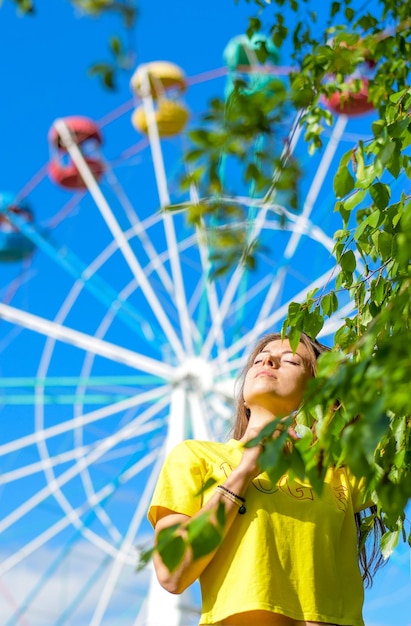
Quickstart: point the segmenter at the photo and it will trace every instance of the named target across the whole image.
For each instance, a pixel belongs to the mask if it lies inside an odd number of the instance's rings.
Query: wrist
[[[254,477],[254,475],[249,468],[245,467],[241,467],[241,465],[233,470],[225,482],[224,485],[229,488],[232,489],[241,495],[246,491],[251,481]]]

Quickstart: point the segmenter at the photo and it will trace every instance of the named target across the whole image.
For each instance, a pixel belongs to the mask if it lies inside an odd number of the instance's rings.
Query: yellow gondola
[[[137,68],[132,77],[130,82],[132,91],[138,96],[142,96],[144,91],[145,76],[148,76],[150,88],[150,94],[153,99],[159,99],[167,90],[174,89],[181,93],[185,92],[187,85],[185,75],[182,69],[175,64],[167,61],[157,61],[141,65]]]
[[[157,127],[160,137],[167,137],[179,134],[184,129],[189,117],[189,113],[186,107],[182,104],[173,100],[161,99],[158,104],[158,107],[154,114]],[[145,134],[148,134],[148,121],[143,106],[136,108],[132,116],[132,124],[137,130]]]

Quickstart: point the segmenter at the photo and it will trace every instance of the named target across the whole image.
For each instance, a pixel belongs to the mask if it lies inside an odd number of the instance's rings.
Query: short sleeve
[[[353,509],[355,513],[368,508],[374,504],[372,500],[369,496],[367,497],[366,489],[365,480],[364,478],[358,478],[352,474],[346,466],[345,471],[350,486]]]
[[[154,528],[158,520],[158,507],[168,508],[174,512],[192,516],[199,511],[202,505],[202,494],[198,495],[202,488],[204,472],[201,460],[191,445],[193,442],[185,441],[178,444],[167,457],[160,473],[148,511],[148,519]]]

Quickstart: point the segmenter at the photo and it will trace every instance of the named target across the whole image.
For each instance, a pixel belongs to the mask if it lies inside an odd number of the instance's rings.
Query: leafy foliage
[[[216,513],[206,512],[190,520],[183,528],[178,524],[164,529],[159,533],[156,547],[145,551],[141,551],[138,568],[140,571],[150,560],[155,550],[159,552],[164,563],[172,573],[180,564],[187,550],[191,550],[194,559],[198,559],[218,548],[222,540],[225,521],[225,511],[224,506],[221,502]]]
[[[277,193],[282,184],[287,192],[284,203],[298,211],[292,192],[298,180],[298,167],[290,173],[287,154],[274,154],[268,146],[289,106],[302,111],[300,120],[309,152],[321,149],[323,129],[333,118],[321,105],[321,99],[338,91],[344,100],[348,89],[354,94],[364,86],[362,78],[352,76],[366,64],[374,70],[368,84],[368,96],[379,116],[372,126],[372,138],[344,154],[334,177],[335,210],[341,217],[341,226],[334,234],[337,281],[335,290],[309,293],[303,303],[292,302],[282,329],[296,349],[302,331],[316,338],[327,319],[338,312],[342,293],[349,296],[353,313],[341,321],[331,351],[320,356],[317,376],[309,385],[304,409],[298,417],[302,438],[290,448],[286,433],[266,444],[260,462],[275,480],[287,469],[298,476],[306,476],[319,491],[328,465],[347,465],[356,476],[364,478],[368,493],[374,500],[389,529],[382,539],[381,549],[386,558],[401,538],[411,543],[410,523],[404,513],[411,496],[411,417],[410,402],[411,340],[411,210],[410,199],[411,89],[409,82],[411,51],[411,2],[382,1],[375,7],[354,8],[350,0],[329,3],[327,17],[322,3],[320,15],[311,9],[315,4],[300,0],[274,0],[270,3],[249,0],[257,13],[249,20],[247,35],[260,31],[268,32],[277,47],[291,46],[295,69],[290,73],[288,86],[278,84],[264,98],[246,92],[244,84],[237,82],[227,104],[214,100],[201,128],[191,133],[193,148],[187,156],[190,172],[186,182],[195,181],[204,196],[212,199],[187,208],[189,219],[208,228],[214,217],[227,236],[234,218],[246,221],[244,208],[220,201],[228,194],[222,164],[228,157],[237,161],[241,177],[263,198]],[[249,262],[259,247],[244,231],[235,254],[224,255],[225,240],[217,240],[222,270],[244,260],[245,250]],[[373,526],[373,517],[363,519],[363,541]],[[285,22],[281,8],[285,5],[295,13],[295,20]],[[401,191],[395,196],[393,182],[401,179]],[[315,438],[311,426],[316,423]],[[268,172],[277,171],[273,179]]]

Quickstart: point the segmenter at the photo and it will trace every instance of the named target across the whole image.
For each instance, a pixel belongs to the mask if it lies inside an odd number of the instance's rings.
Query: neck
[[[246,430],[243,436],[240,441],[247,441],[258,435],[265,426],[271,423],[277,419],[277,416],[273,412],[262,407],[250,408],[250,416]]]

